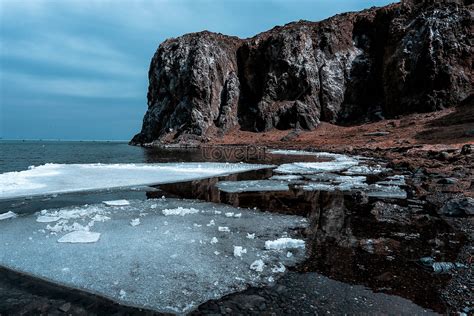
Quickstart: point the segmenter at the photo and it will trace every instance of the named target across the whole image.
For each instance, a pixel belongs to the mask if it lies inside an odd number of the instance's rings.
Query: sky
[[[117,140],[128,140],[140,130],[143,116],[146,110],[147,77],[150,60],[159,44],[167,38],[179,36],[186,33],[207,30],[246,38],[279,25],[298,20],[318,21],[338,13],[385,5],[395,1],[377,0],[143,0],[0,0],[0,138],[7,139]]]

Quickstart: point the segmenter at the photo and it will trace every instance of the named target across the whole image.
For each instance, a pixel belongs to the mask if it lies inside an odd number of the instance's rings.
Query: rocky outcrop
[[[132,144],[157,143],[198,143],[225,134],[228,130],[237,128],[254,131],[297,128],[313,129],[322,121],[340,124],[351,124],[409,113],[433,111],[458,104],[472,93],[472,5],[460,1],[410,0],[401,3],[354,13],[341,14],[320,22],[298,21],[257,35],[249,39],[241,39],[205,31],[167,40],[160,45],[151,62],[149,74],[148,109],[144,118],[142,131],[133,138]]]

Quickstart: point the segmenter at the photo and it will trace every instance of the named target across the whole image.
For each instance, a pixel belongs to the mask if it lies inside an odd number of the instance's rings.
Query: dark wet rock
[[[424,257],[420,259],[420,262],[424,265],[430,268],[431,268],[434,273],[448,273],[454,270],[461,269],[468,269],[467,265],[457,262],[439,262],[435,261],[435,259],[431,257]]]
[[[458,181],[456,179],[452,178],[443,178],[437,181],[438,184],[454,184]]]
[[[449,159],[449,157],[450,157],[448,152],[444,151],[443,151],[439,153],[438,152],[437,159],[440,160],[444,161]]]
[[[467,145],[463,145],[463,147],[461,149],[461,154],[463,155],[467,155],[472,153],[473,151],[473,146],[469,144],[465,144]]]
[[[132,139],[133,145],[155,142],[168,143],[199,143],[219,136],[234,128],[255,131],[265,131],[271,129],[314,129],[321,121],[344,124],[389,118],[408,113],[433,111],[457,104],[469,96],[472,85],[471,73],[472,55],[470,49],[472,40],[470,7],[459,1],[406,1],[380,8],[373,8],[356,13],[341,14],[320,22],[301,21],[274,28],[249,39],[241,39],[205,31],[167,40],[160,45],[152,60],[149,72],[148,109],[144,118],[141,132]]]
[[[454,198],[446,202],[440,211],[443,215],[452,217],[456,217],[473,216],[474,214],[474,198],[465,197],[463,198]]]
[[[66,303],[62,305],[58,308],[59,310],[66,313],[67,312],[71,309],[71,303],[67,302],[69,303]]]
[[[386,203],[381,201],[377,201],[374,205],[373,209],[371,210],[371,214],[374,215],[377,221],[382,222],[400,224],[409,224],[410,220],[408,216],[408,211],[405,207],[395,204]]]

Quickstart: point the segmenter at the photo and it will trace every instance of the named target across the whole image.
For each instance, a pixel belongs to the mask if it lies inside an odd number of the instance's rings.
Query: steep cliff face
[[[170,39],[161,44],[152,60],[149,73],[148,110],[144,118],[142,131],[133,138],[132,143],[139,144],[152,142],[173,143],[198,143],[223,134],[231,128],[256,131],[297,128],[313,129],[322,121],[343,124],[348,124],[409,113],[432,111],[458,104],[472,93],[472,6],[456,1],[412,1],[385,7],[339,15],[320,22],[301,21],[278,27],[249,39],[243,39],[207,32],[188,34],[176,39]]]

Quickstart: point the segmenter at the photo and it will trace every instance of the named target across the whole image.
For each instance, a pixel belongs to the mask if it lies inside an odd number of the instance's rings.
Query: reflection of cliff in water
[[[290,187],[289,191],[228,193],[219,191],[215,185],[219,181],[253,180],[267,178],[272,175],[272,170],[261,170],[224,177],[174,184],[161,185],[160,189],[167,193],[185,198],[194,198],[246,208],[258,207],[260,210],[308,216],[311,225],[306,231],[310,256],[306,263],[296,269],[301,272],[318,272],[334,279],[353,284],[363,284],[374,290],[397,295],[407,298],[422,306],[441,312],[445,310],[439,292],[449,279],[447,275],[436,275],[418,263],[421,257],[431,256],[440,261],[454,261],[463,241],[460,236],[453,233],[452,229],[433,212],[428,204],[414,200],[376,200],[358,192],[345,192],[303,191]]]

